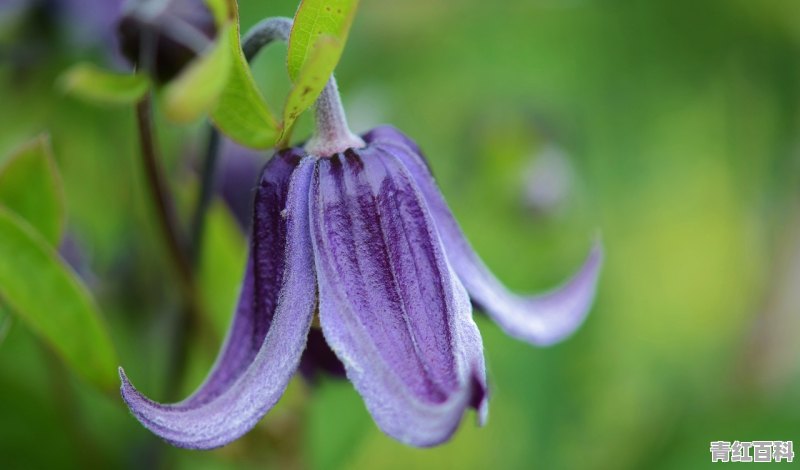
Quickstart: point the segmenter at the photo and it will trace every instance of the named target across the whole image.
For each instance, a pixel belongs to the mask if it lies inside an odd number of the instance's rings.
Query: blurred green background
[[[596,304],[584,327],[558,346],[540,350],[507,337],[493,323],[477,315],[485,346],[492,394],[489,425],[478,429],[469,413],[451,442],[434,449],[409,449],[383,435],[374,424],[349,382],[326,379],[312,386],[296,378],[282,402],[246,437],[216,452],[185,452],[160,443],[139,425],[116,395],[97,392],[72,373],[22,323],[3,317],[7,330],[0,340],[0,466],[6,468],[55,467],[300,468],[699,468],[710,465],[710,440],[800,440],[800,136],[800,3],[789,0],[663,0],[643,2],[616,0],[519,0],[494,3],[471,0],[363,0],[336,75],[354,131],[390,122],[414,138],[426,153],[455,214],[483,259],[507,285],[521,292],[552,288],[579,265],[595,233],[602,233],[607,255]],[[49,131],[65,186],[68,234],[79,253],[79,269],[102,309],[126,372],[148,396],[163,400],[175,311],[181,301],[144,184],[131,108],[98,108],[62,95],[54,85],[59,74],[78,59],[107,64],[106,40],[75,33],[75,23],[25,13],[0,21],[0,156],[44,131]],[[215,357],[236,297],[244,258],[244,237],[221,204],[214,205],[200,273],[212,332],[191,341],[184,393],[198,385]],[[159,118],[159,139],[172,188],[189,211],[197,187],[196,158],[205,141],[202,124],[179,127]],[[290,86],[284,67],[285,48],[276,45],[254,63],[256,78],[274,109],[279,108]],[[266,16],[293,16],[296,1],[240,0],[242,30]],[[306,115],[295,135],[306,139],[310,126]]]

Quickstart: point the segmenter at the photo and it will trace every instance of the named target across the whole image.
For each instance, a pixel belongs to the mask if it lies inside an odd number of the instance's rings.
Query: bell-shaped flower
[[[443,199],[417,145],[393,127],[379,127],[358,138],[348,131],[332,80],[317,103],[317,133],[305,146],[279,151],[265,166],[256,191],[249,257],[238,306],[226,341],[212,371],[199,389],[181,403],[157,404],[136,390],[121,370],[122,396],[135,416],[154,433],[179,447],[206,449],[225,445],[249,431],[278,401],[299,366],[310,333],[315,349],[322,339],[336,355],[381,431],[411,446],[433,446],[449,439],[468,408],[475,408],[480,425],[487,419],[488,399],[482,340],[472,316],[472,300],[509,334],[537,345],[549,345],[567,336],[581,324],[593,300],[601,259],[600,247],[595,245],[583,267],[559,289],[540,296],[513,295],[493,276],[470,246]]]

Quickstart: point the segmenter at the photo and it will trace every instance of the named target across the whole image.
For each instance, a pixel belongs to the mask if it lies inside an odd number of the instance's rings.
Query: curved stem
[[[362,139],[352,133],[349,129],[339,95],[335,79],[332,75],[315,104],[315,134],[306,145],[306,149],[309,153],[321,156],[327,156],[343,151],[348,148],[362,148],[365,144]],[[248,62],[252,60],[262,48],[275,40],[288,41],[291,31],[293,20],[285,17],[276,17],[263,20],[248,31],[244,38],[242,49]]]
[[[350,131],[338,91],[335,79],[332,75],[315,104],[315,133],[305,146],[306,151],[310,154],[321,156],[329,156],[343,151],[349,148],[361,148],[365,146],[364,141]]]
[[[293,19],[286,17],[273,17],[262,20],[250,29],[244,36],[242,48],[244,54],[247,61],[251,62],[261,49],[276,40],[288,41],[292,27]]]

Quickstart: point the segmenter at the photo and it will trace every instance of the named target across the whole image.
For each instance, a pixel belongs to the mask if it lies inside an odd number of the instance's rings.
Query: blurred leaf
[[[58,79],[58,86],[67,93],[88,102],[99,104],[111,104],[115,105],[136,103],[150,88],[150,80],[143,74],[122,74],[109,71],[88,63],[79,63],[68,70]]]
[[[88,291],[78,278],[39,234],[26,222],[9,211],[0,208],[0,297],[25,324],[52,346],[57,353],[73,368],[85,378],[102,389],[110,390],[117,386],[116,369],[118,362],[106,327]]]
[[[238,16],[235,2],[231,2],[230,6],[232,10],[233,22],[227,33],[229,37],[227,44],[230,60],[226,66],[230,68],[227,73],[228,79],[222,91],[217,104],[211,115],[212,120],[222,132],[233,140],[243,145],[254,148],[268,148],[274,145],[278,132],[278,124],[257,87],[246,59],[241,49]]]
[[[247,252],[246,240],[239,227],[225,205],[216,200],[208,211],[206,230],[202,249],[199,282],[207,312],[211,315],[210,319],[216,333],[223,337],[230,323],[242,283]]]
[[[18,214],[35,228],[51,246],[57,246],[61,240],[64,224],[64,207],[62,182],[53,158],[48,137],[43,135],[17,150],[0,170],[0,205]]]
[[[281,138],[288,132],[301,113],[313,104],[327,83],[332,71],[335,67],[342,49],[341,41],[331,36],[321,36],[317,42],[299,74],[294,86],[290,91],[284,108],[283,123]]]
[[[216,105],[229,78],[233,59],[230,49],[232,38],[230,31],[235,29],[230,23],[223,27],[216,41],[205,54],[193,61],[177,78],[166,85],[163,96],[165,113],[168,118],[174,121],[183,123],[193,121],[213,109]]]
[[[312,51],[320,45],[319,40],[322,36],[331,36],[339,41],[336,47],[326,52],[333,58],[325,61],[329,68],[320,68],[319,72],[326,78],[332,73],[342,53],[358,4],[358,0],[303,0],[300,5],[295,16],[289,42],[287,57],[287,65],[290,77],[295,83],[313,55]]]

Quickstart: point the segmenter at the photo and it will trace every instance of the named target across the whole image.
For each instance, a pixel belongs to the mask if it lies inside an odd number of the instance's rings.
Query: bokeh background
[[[469,413],[451,442],[434,449],[409,449],[380,434],[350,383],[323,377],[313,385],[297,378],[280,404],[247,437],[213,453],[172,449],[145,432],[116,395],[97,392],[70,371],[25,325],[3,315],[0,342],[0,465],[4,468],[400,468],[699,468],[710,465],[710,440],[793,440],[800,445],[800,63],[800,3],[787,0],[663,0],[644,2],[616,0],[518,0],[495,3],[472,0],[363,0],[337,75],[352,126],[360,132],[380,123],[393,123],[423,147],[455,214],[483,259],[508,285],[521,292],[551,288],[577,268],[597,232],[605,242],[606,260],[595,307],[583,328],[562,344],[541,350],[511,339],[479,314],[477,320],[484,339],[492,393],[489,425],[478,429]],[[113,47],[113,15],[100,8],[111,1],[2,1],[0,9],[0,156],[42,132],[49,132],[64,181],[68,216],[68,244],[61,250],[91,288],[109,325],[123,365],[144,393],[163,400],[180,297],[145,187],[131,107],[96,107],[63,95],[54,84],[61,72],[80,59],[125,70]],[[245,236],[223,203],[213,206],[200,275],[209,316],[204,333],[191,336],[182,388],[184,395],[198,385],[214,359],[235,303],[245,252]],[[205,137],[203,123],[180,127],[158,118],[159,139],[171,185],[187,218],[198,184],[196,168]],[[282,46],[273,46],[255,61],[254,72],[269,102],[278,109],[289,88]],[[266,16],[293,16],[296,1],[239,0],[243,30]],[[311,128],[306,115],[295,135],[304,139]]]

